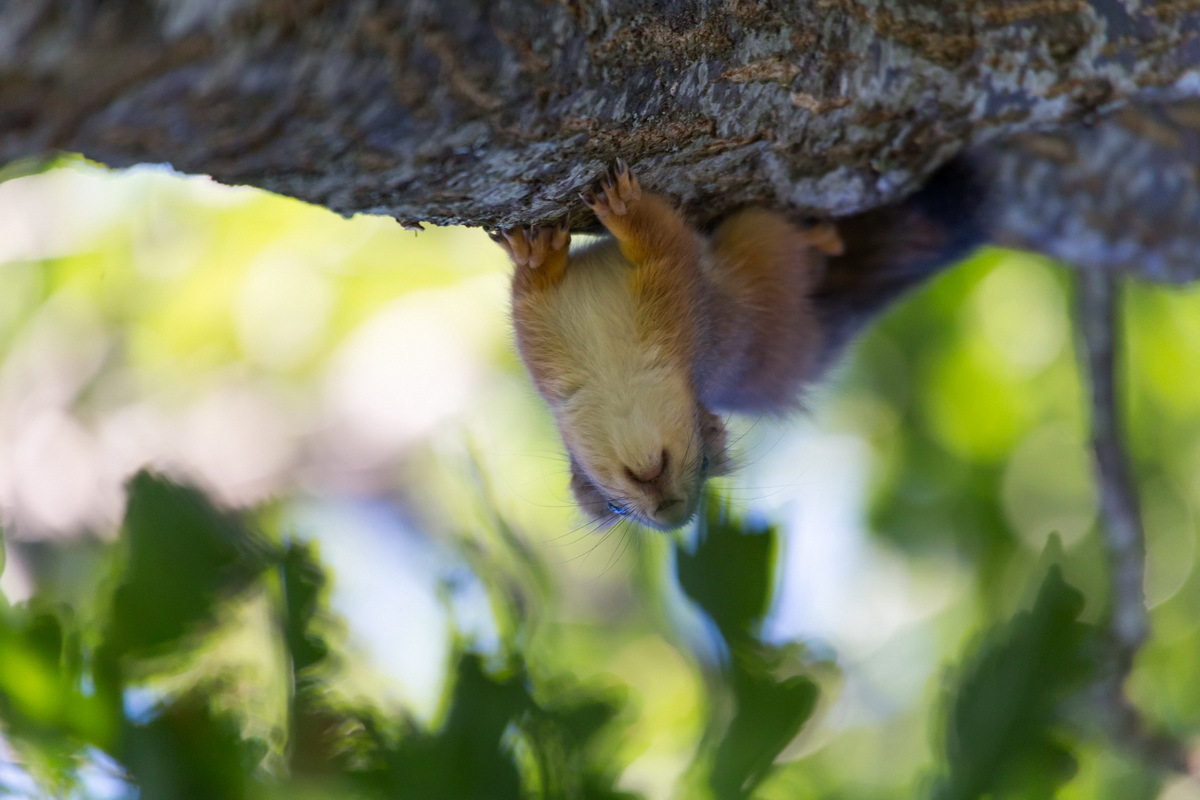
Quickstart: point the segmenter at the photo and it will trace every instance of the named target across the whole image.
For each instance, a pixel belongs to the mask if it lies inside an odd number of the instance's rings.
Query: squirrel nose
[[[646,484],[654,482],[665,472],[668,460],[667,450],[663,449],[656,459],[647,465],[639,469],[626,467],[626,473],[629,478],[637,483]]]

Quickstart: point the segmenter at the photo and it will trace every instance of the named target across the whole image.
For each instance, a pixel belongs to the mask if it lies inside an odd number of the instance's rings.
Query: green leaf
[[[290,661],[290,679],[291,687],[289,715],[288,758],[292,775],[310,781],[315,777],[327,778],[333,772],[343,744],[340,733],[350,722],[348,715],[331,708],[326,700],[324,688],[333,667],[329,645],[313,630],[315,621],[325,613],[327,579],[316,557],[314,543],[289,542],[278,565],[282,595],[282,607],[279,622]]]
[[[266,546],[231,515],[218,511],[201,493],[142,471],[131,480],[123,533],[126,557],[122,579],[113,596],[105,639],[105,651],[116,659],[157,657],[178,648],[183,638],[199,633],[215,625],[221,602],[242,589],[265,568],[268,552]]]
[[[461,652],[456,663],[444,720],[438,731],[424,732],[405,719],[398,725],[381,721],[377,713],[367,712],[347,726],[348,734],[341,742],[341,773],[352,778],[357,789],[365,795],[418,800],[523,800],[530,797],[575,798],[582,800],[637,800],[636,796],[615,789],[620,773],[614,756],[598,741],[601,731],[612,723],[625,696],[583,688],[571,679],[560,679],[547,689],[552,701],[541,706],[532,695],[527,675],[519,665],[496,673],[488,670],[479,654]]]
[[[506,743],[506,733],[533,705],[521,675],[492,676],[485,670],[481,658],[474,654],[462,654],[456,665],[452,693],[444,725],[433,735],[412,730],[395,743],[389,743],[368,718],[363,724],[376,743],[375,755],[368,755],[369,767],[355,770],[360,787],[391,797],[418,800],[460,800],[464,798],[487,798],[491,800],[519,800],[524,797],[516,762]]]
[[[615,789],[620,774],[615,741],[601,735],[613,725],[623,707],[627,705],[627,692],[615,689],[604,691],[581,687],[573,681],[562,679],[542,688],[539,694],[550,698],[532,712],[522,726],[533,750],[539,773],[540,795],[551,797],[577,797],[592,800],[633,800],[634,796]]]
[[[141,800],[241,800],[250,796],[251,776],[267,750],[261,741],[243,739],[239,725],[233,719],[215,714],[209,706],[206,692],[197,689],[173,701],[157,716],[145,725],[130,725],[123,736],[120,755],[122,761],[139,786]]]
[[[805,676],[795,676],[779,680],[769,672],[772,650],[765,648],[745,649],[735,654],[730,679],[736,705],[736,712],[714,754],[710,779],[710,785],[716,798],[748,798],[753,790],[768,774],[776,757],[796,736],[815,709],[819,692],[816,684]]]
[[[20,178],[43,173],[63,163],[63,159],[58,156],[37,155],[23,157],[0,166],[0,183]]]
[[[32,775],[59,794],[75,782],[75,771],[87,745],[105,747],[111,743],[117,722],[95,696],[83,692],[81,679],[78,635],[70,629],[71,623],[52,611],[20,607],[0,612],[0,716],[5,736],[19,753]]]
[[[305,680],[303,675],[328,657],[329,647],[321,638],[312,632],[311,625],[318,612],[327,580],[314,554],[315,546],[311,543],[301,544],[293,542],[287,545],[279,566],[281,577],[285,610],[283,625],[286,647],[291,658],[294,684],[298,686]]]
[[[676,571],[680,584],[686,593],[711,618],[730,645],[756,635],[769,608],[773,592],[775,559],[777,554],[777,531],[772,527],[749,531],[736,524],[718,499],[710,498],[706,514],[699,525],[697,546],[693,552],[676,550]]]
[[[707,782],[713,797],[723,800],[747,798],[768,775],[777,756],[799,732],[814,711],[819,691],[815,683],[803,675],[785,674],[786,651],[761,642],[757,637],[772,600],[778,533],[773,527],[749,531],[732,519],[720,501],[710,498],[694,552],[676,551],[678,581],[688,596],[712,619],[729,647],[730,659],[718,688],[728,692],[735,713],[724,728],[719,720],[710,719],[707,745],[698,756],[702,763],[707,759]]]
[[[1078,620],[1084,597],[1064,581],[1059,566],[1050,566],[1032,607],[987,633],[965,665],[956,685],[947,689],[945,705],[947,718],[943,749],[944,766],[932,796],[940,800],[1010,797],[1037,800],[1053,798],[1056,789],[1073,775],[1075,764],[1068,741],[1058,726],[1058,706],[1074,692],[1085,687],[1097,670],[1088,652],[1095,640],[1096,630]]]

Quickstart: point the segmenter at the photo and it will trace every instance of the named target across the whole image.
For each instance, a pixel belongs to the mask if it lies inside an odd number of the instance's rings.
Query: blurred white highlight
[[[455,291],[418,291],[395,301],[349,336],[333,359],[326,379],[325,396],[336,449],[350,449],[380,458],[410,444],[460,412],[474,395],[481,379],[481,365],[467,306]]]
[[[916,581],[908,561],[871,541],[863,518],[871,454],[868,443],[858,436],[804,432],[789,438],[754,468],[755,475],[794,479],[790,491],[777,497],[784,535],[779,590],[764,632],[771,641],[818,640],[832,645],[846,674],[835,717],[839,725],[859,724],[895,714],[920,701],[920,690],[936,668],[937,649],[931,637],[914,635],[925,620],[947,607],[964,582],[954,570],[942,570],[937,580],[925,575]]]
[[[250,359],[270,369],[285,370],[298,365],[311,356],[324,339],[333,306],[333,294],[328,280],[318,271],[305,267],[301,259],[277,254],[261,258],[252,266],[243,280],[235,305],[237,331],[243,348]]]

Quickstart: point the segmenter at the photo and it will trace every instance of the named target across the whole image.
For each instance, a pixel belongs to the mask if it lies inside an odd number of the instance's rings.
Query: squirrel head
[[[687,524],[698,508],[706,479],[728,470],[725,427],[721,419],[701,406],[684,377],[661,376],[654,384],[626,387],[618,402],[609,392],[590,392],[584,387],[559,409],[559,424],[570,457],[572,493],[581,510],[604,525],[627,518],[655,529],[668,530]]]

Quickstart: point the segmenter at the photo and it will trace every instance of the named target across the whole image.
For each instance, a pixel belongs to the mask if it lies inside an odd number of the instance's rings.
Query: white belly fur
[[[560,337],[564,352],[572,354],[572,378],[578,390],[555,411],[565,440],[595,481],[612,486],[614,472],[628,467],[636,469],[658,459],[664,447],[691,454],[697,446],[693,440],[694,406],[686,365],[673,364],[659,346],[647,343],[641,331],[631,286],[632,265],[622,256],[614,240],[602,240],[572,253],[569,270],[546,308],[545,324]]]

